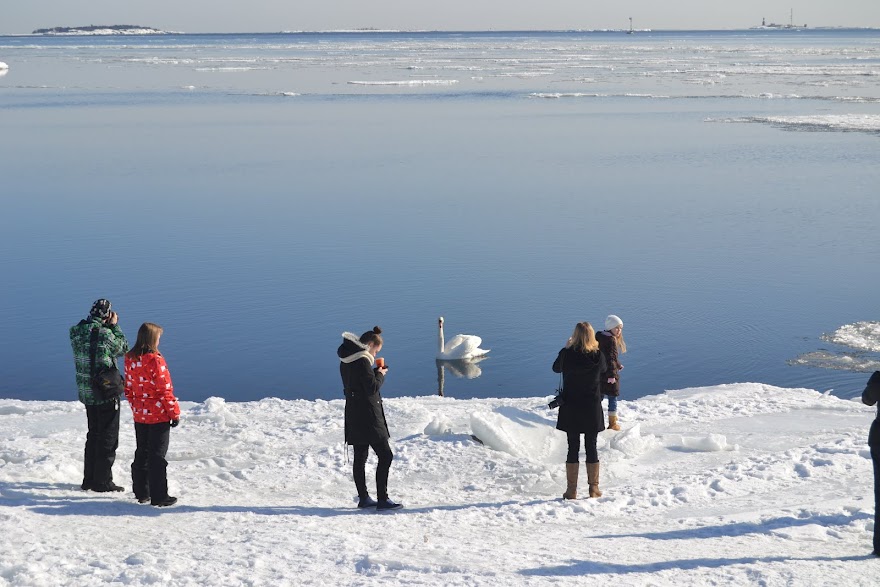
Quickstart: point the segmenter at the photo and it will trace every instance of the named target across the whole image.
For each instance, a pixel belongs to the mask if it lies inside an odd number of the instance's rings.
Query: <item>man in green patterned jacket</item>
[[[95,358],[96,367],[116,367],[116,358],[125,354],[129,349],[129,345],[118,324],[118,315],[111,310],[111,303],[105,299],[98,299],[92,306],[89,317],[70,328],[70,338],[76,366],[76,379],[80,401],[86,406],[88,429],[84,455],[84,475],[81,489],[99,492],[120,491],[125,490],[113,482],[112,469],[118,444],[120,398],[104,399],[94,393],[91,386],[90,341],[92,329],[98,329],[98,340]]]

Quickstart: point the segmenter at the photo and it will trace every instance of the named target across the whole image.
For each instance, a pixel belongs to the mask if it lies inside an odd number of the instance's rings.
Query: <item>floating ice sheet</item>
[[[863,321],[842,326],[832,333],[823,335],[821,339],[857,349],[876,352],[880,352],[880,322]]]
[[[802,365],[830,369],[858,372],[871,372],[880,369],[880,357],[874,354],[880,351],[880,322],[863,321],[841,326],[836,331],[821,335],[822,340],[854,349],[856,351],[837,351],[822,349],[806,353],[788,361],[789,365]]]
[[[870,114],[846,114],[843,115],[778,116],[759,117],[755,116],[708,121],[729,122],[756,123],[770,124],[788,130],[850,132],[865,132],[876,133],[880,132],[880,115]]]

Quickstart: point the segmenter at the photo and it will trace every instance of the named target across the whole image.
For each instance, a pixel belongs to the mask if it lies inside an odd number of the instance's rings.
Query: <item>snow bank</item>
[[[600,434],[602,499],[560,500],[565,482],[565,440],[543,398],[463,400],[439,397],[385,399],[395,457],[390,480],[391,496],[406,503],[405,510],[386,515],[356,510],[350,460],[343,445],[343,401],[263,401],[234,404],[215,397],[200,404],[184,403],[182,424],[173,431],[168,458],[171,493],[181,498],[178,506],[163,510],[137,504],[131,493],[108,495],[79,491],[86,414],[78,403],[0,400],[0,532],[5,537],[0,564],[0,586],[104,584],[245,585],[582,585],[586,583],[633,585],[876,585],[880,580],[880,564],[868,557],[873,520],[871,463],[865,441],[873,409],[814,391],[745,383],[674,391],[620,404],[621,431]],[[134,444],[129,410],[125,404],[114,478],[128,488]],[[371,456],[367,474],[371,488],[375,456]],[[586,494],[585,473],[581,473],[580,494]]]

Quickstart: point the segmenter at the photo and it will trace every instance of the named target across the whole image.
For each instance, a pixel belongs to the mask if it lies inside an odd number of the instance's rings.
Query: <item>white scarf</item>
[[[375,360],[374,356],[369,351],[367,346],[360,342],[359,337],[353,333],[349,332],[342,333],[343,340],[344,339],[352,342],[363,350],[346,357],[341,357],[340,361],[345,364],[350,364],[362,358],[367,358],[371,366],[374,364]]]

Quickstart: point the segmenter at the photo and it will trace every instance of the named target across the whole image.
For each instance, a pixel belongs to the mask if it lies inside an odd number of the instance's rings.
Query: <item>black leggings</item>
[[[387,439],[379,441],[375,441],[369,444],[359,445],[354,445],[353,475],[359,497],[364,497],[368,495],[365,473],[365,467],[370,447],[375,452],[378,458],[376,473],[376,485],[377,499],[388,499],[387,487],[389,471],[393,459],[393,455]]]
[[[568,451],[566,463],[579,463],[580,439],[581,433],[575,432],[567,432],[568,444]],[[583,433],[585,442],[586,463],[599,463],[597,447],[597,433]]]
[[[880,446],[870,446],[870,452],[872,459],[874,474],[875,519],[874,525],[873,544],[874,552],[880,555]]]

